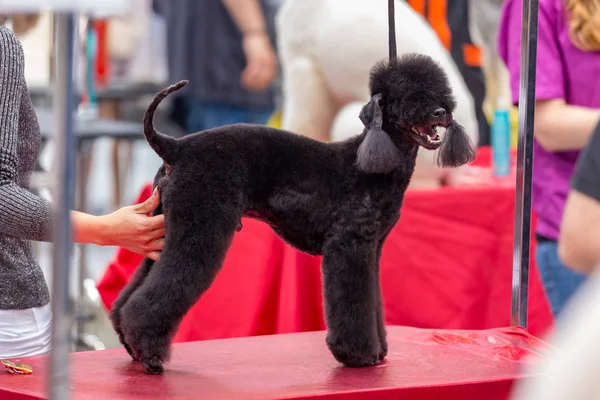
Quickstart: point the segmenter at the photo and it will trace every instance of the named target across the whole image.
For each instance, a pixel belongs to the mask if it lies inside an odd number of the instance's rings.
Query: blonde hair
[[[569,16],[569,29],[570,39],[574,46],[585,51],[600,51],[600,0],[566,0],[566,4]]]
[[[0,14],[0,25],[3,25],[10,21],[12,25],[11,29],[15,35],[20,36],[24,35],[30,30],[35,27],[38,22],[39,18],[39,14]]]

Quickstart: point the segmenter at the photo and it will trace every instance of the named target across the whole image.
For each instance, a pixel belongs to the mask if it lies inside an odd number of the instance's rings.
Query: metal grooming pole
[[[50,399],[66,399],[70,398],[69,358],[73,317],[73,306],[70,295],[69,284],[69,268],[73,246],[72,239],[70,212],[75,207],[75,139],[73,129],[73,118],[74,108],[73,84],[75,25],[75,16],[69,12],[55,13],[55,36],[56,84],[53,102],[54,120],[54,131],[57,147],[57,182],[61,182],[55,189],[57,212],[55,221],[53,255],[52,306],[53,319],[52,334],[52,351],[49,359],[47,383]]]
[[[512,293],[511,326],[527,327],[528,312],[530,240],[531,228],[531,193],[533,155],[534,123],[536,79],[538,20],[538,8],[539,0],[523,0],[522,15],[520,85],[519,100],[516,193],[515,210]]]
[[[69,289],[69,265],[72,248],[70,210],[74,209],[75,201],[75,139],[73,130],[74,104],[74,48],[76,29],[75,16],[71,9],[56,14],[55,37],[56,83],[53,102],[55,131],[58,155],[57,162],[57,173],[61,183],[56,190],[57,215],[54,235],[53,280],[52,310],[53,314],[52,349],[49,361],[47,383],[50,400],[66,400],[70,398],[69,359],[69,351],[74,311]],[[129,0],[104,0],[104,11],[113,11],[122,12]],[[88,3],[87,10],[77,10],[90,12]],[[61,8],[66,8],[63,3]],[[100,4],[95,6],[101,8]]]

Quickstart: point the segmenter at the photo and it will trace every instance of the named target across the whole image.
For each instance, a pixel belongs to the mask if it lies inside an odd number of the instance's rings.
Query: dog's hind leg
[[[121,326],[121,309],[130,297],[138,288],[142,284],[154,263],[153,259],[145,258],[135,272],[133,276],[125,288],[120,293],[118,297],[113,304],[110,314],[110,318],[111,322],[120,342],[124,347],[133,360],[138,360],[132,349],[126,342]]]
[[[379,304],[376,281],[377,277],[376,268],[377,244],[361,240],[352,235],[343,235],[326,244],[322,263],[326,320],[328,331],[326,342],[335,359],[349,367],[361,367],[375,365],[380,362],[381,346],[378,329],[378,321],[377,308]]]
[[[143,282],[154,263],[153,259],[145,258],[135,271],[132,277],[124,289],[120,292],[119,296],[113,304],[110,315],[111,322],[120,342],[134,361],[138,360],[131,347],[126,343],[121,324],[121,309],[127,301]],[[164,164],[156,174],[154,181],[153,187],[156,188],[161,180],[166,174]],[[163,213],[162,204],[160,204],[152,213],[153,216],[159,215]]]
[[[163,374],[163,363],[169,360],[171,339],[185,314],[211,285],[224,261],[225,256],[237,227],[242,211],[223,203],[221,198],[197,198],[199,206],[190,212],[188,203],[179,202],[172,205],[165,214],[168,234],[160,258],[153,266],[143,283],[132,295],[122,308],[122,326],[126,341],[141,361],[147,373],[154,374]],[[169,224],[174,224],[172,230]]]

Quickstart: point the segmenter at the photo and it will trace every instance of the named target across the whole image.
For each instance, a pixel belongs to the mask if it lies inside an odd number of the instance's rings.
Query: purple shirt
[[[567,14],[562,0],[539,0],[539,20],[536,81],[536,100],[563,99],[569,104],[595,108],[600,108],[600,52],[584,52],[573,46],[569,38]],[[537,233],[557,241],[565,202],[570,189],[569,182],[574,170],[579,151],[557,152],[548,152],[534,139],[534,152],[532,194],[532,207],[538,218]],[[519,96],[520,54],[521,28],[522,0],[507,0],[504,5],[498,35],[498,51],[509,70],[513,104],[517,105]]]

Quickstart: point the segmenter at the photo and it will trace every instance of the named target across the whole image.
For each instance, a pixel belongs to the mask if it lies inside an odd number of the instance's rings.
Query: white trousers
[[[14,358],[39,355],[49,353],[51,348],[52,317],[51,306],[52,305],[48,304],[42,307],[19,310],[0,310],[0,358]]]

